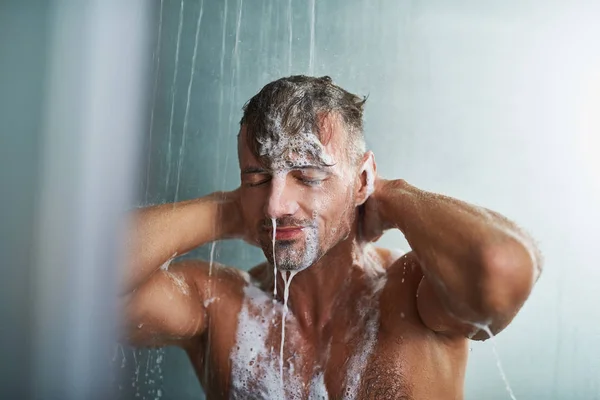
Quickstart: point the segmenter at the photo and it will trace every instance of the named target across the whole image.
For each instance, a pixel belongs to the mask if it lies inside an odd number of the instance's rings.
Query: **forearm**
[[[198,199],[149,207],[137,211],[133,213],[127,249],[128,253],[128,263],[124,279],[126,292],[133,290],[151,274],[167,261],[175,256],[184,254],[204,244],[225,238],[234,236],[234,232],[236,223],[232,217],[235,213],[232,195],[228,192],[210,194]]]
[[[426,276],[440,298],[452,312],[458,316],[477,319],[495,312],[507,312],[521,304],[528,294],[535,278],[534,269],[536,262],[534,247],[529,238],[511,222],[497,213],[445,196],[421,190],[401,181],[385,181],[386,188],[381,199],[385,219],[402,231],[417,256]]]

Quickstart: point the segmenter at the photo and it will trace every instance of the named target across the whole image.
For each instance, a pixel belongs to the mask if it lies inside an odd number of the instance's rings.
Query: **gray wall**
[[[387,178],[403,178],[422,188],[443,193],[492,208],[519,222],[538,239],[547,263],[534,293],[512,325],[498,337],[496,349],[517,399],[600,399],[600,320],[593,317],[598,299],[600,275],[593,249],[598,240],[600,176],[596,159],[599,148],[600,60],[600,6],[598,2],[537,0],[496,2],[468,1],[315,1],[235,0],[211,1],[185,0],[182,15],[180,1],[166,0],[155,18],[159,27],[154,60],[155,82],[149,100],[152,108],[140,182],[140,205],[198,197],[216,190],[236,188],[239,179],[235,143],[240,110],[246,100],[272,79],[296,73],[332,76],[336,82],[356,93],[369,95],[366,110],[366,136],[369,147],[374,150],[380,173]],[[184,399],[199,398],[200,387],[184,354],[176,349],[143,351],[117,348],[114,363],[128,372],[121,382],[121,397]],[[509,399],[493,353],[493,342],[473,343],[467,378],[467,399]],[[261,259],[261,252],[235,241],[217,246],[217,261],[247,269]],[[385,246],[407,248],[401,234],[392,232],[381,240]],[[189,256],[206,258],[208,249],[200,249]]]

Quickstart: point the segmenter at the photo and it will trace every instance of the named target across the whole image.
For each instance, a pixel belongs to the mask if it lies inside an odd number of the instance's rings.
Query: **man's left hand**
[[[359,230],[361,239],[367,242],[376,242],[382,236],[385,231],[394,227],[394,224],[385,217],[385,200],[389,194],[394,181],[376,177],[375,179],[373,192],[359,210],[360,221]]]

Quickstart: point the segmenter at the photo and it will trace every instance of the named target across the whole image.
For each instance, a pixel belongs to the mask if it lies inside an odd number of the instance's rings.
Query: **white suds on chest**
[[[238,324],[236,336],[236,344],[232,349],[230,358],[232,363],[230,398],[235,399],[246,399],[250,398],[265,399],[302,399],[304,390],[301,378],[290,372],[286,378],[284,386],[281,376],[281,364],[278,357],[266,343],[272,329],[271,317],[273,304],[271,298],[257,287],[251,284],[244,288],[245,297],[243,305],[238,317]]]

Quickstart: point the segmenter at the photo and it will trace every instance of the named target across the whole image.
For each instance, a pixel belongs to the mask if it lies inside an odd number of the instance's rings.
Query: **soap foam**
[[[164,271],[167,271],[170,265],[175,258],[176,258],[177,254],[178,253],[174,253],[166,262],[161,265],[160,269]]]
[[[248,393],[253,393],[256,397],[284,399],[284,392],[278,376],[274,369],[272,357],[269,357],[265,343],[270,327],[254,314],[259,313],[264,310],[266,297],[260,290],[253,285],[249,285],[244,288],[245,299],[242,309],[239,314],[236,345],[232,351],[231,359],[232,363],[232,378],[231,397],[235,399],[245,399]]]
[[[238,326],[236,336],[236,344],[232,349],[230,358],[232,362],[230,397],[234,399],[262,398],[269,399],[302,399],[304,387],[299,376],[290,372],[284,387],[281,377],[279,358],[273,354],[272,349],[267,347],[266,342],[269,336],[272,325],[271,315],[272,299],[265,293],[252,283],[243,288],[245,296],[243,305],[238,317]]]
[[[324,151],[324,147],[315,133],[310,129],[304,129],[292,135],[285,132],[282,125],[282,116],[280,112],[276,112],[269,115],[267,119],[267,129],[272,133],[274,137],[265,136],[257,138],[259,146],[258,151],[260,157],[269,156],[277,158],[273,166],[285,167],[285,158],[296,157],[295,162],[309,164],[309,160],[316,158],[319,162],[329,165],[333,164],[333,160],[331,156]]]
[[[329,396],[326,385],[324,380],[324,376],[323,372],[318,372],[311,381],[310,386],[309,392],[308,399],[313,400],[328,400]]]
[[[359,254],[354,254],[355,264],[365,269],[365,277],[369,279],[370,289],[370,294],[362,297],[359,301],[357,307],[359,311],[359,321],[356,328],[348,332],[346,338],[348,340],[360,333],[358,327],[364,327],[364,331],[362,334],[362,339],[357,345],[347,364],[346,376],[343,397],[344,400],[352,400],[357,397],[360,387],[363,372],[367,365],[376,345],[380,322],[379,301],[380,294],[387,282],[387,276],[383,267],[381,258],[378,254],[374,246],[367,244]]]
[[[303,383],[301,374],[295,372],[294,364],[303,365],[302,355],[295,355],[294,362],[287,365],[284,361],[284,350],[286,334],[285,327],[288,316],[289,287],[297,271],[280,271],[284,284],[283,305],[273,303],[272,298],[252,283],[248,284],[244,289],[245,299],[239,315],[236,343],[231,353],[232,369],[232,379],[231,398],[238,399],[252,398],[286,399],[303,399],[308,394],[308,399],[328,399],[329,395],[325,384],[323,371],[316,370],[307,385]],[[357,307],[359,311],[359,321],[356,328],[349,333],[348,340],[357,334],[361,337],[348,361],[342,399],[355,400],[359,393],[363,373],[376,346],[380,320],[379,305],[379,297],[386,280],[385,270],[381,267],[381,261],[374,248],[369,248],[361,255],[362,263],[368,273],[364,275],[370,280],[369,293],[359,300]],[[279,357],[274,354],[272,347],[266,345],[273,324],[271,308],[281,312],[281,337]]]
[[[163,272],[171,281],[178,290],[183,294],[187,296],[191,295],[190,294],[190,291],[189,286],[182,275],[179,273],[175,272],[171,272],[167,270],[163,270]],[[171,296],[168,297],[172,298]]]
[[[358,344],[348,362],[348,367],[346,373],[345,387],[343,399],[347,400],[351,400],[355,399],[359,391],[363,372],[365,369],[376,345],[379,328],[379,294],[377,293],[374,298],[365,300],[360,302],[361,314],[360,319],[365,329],[361,343]]]

